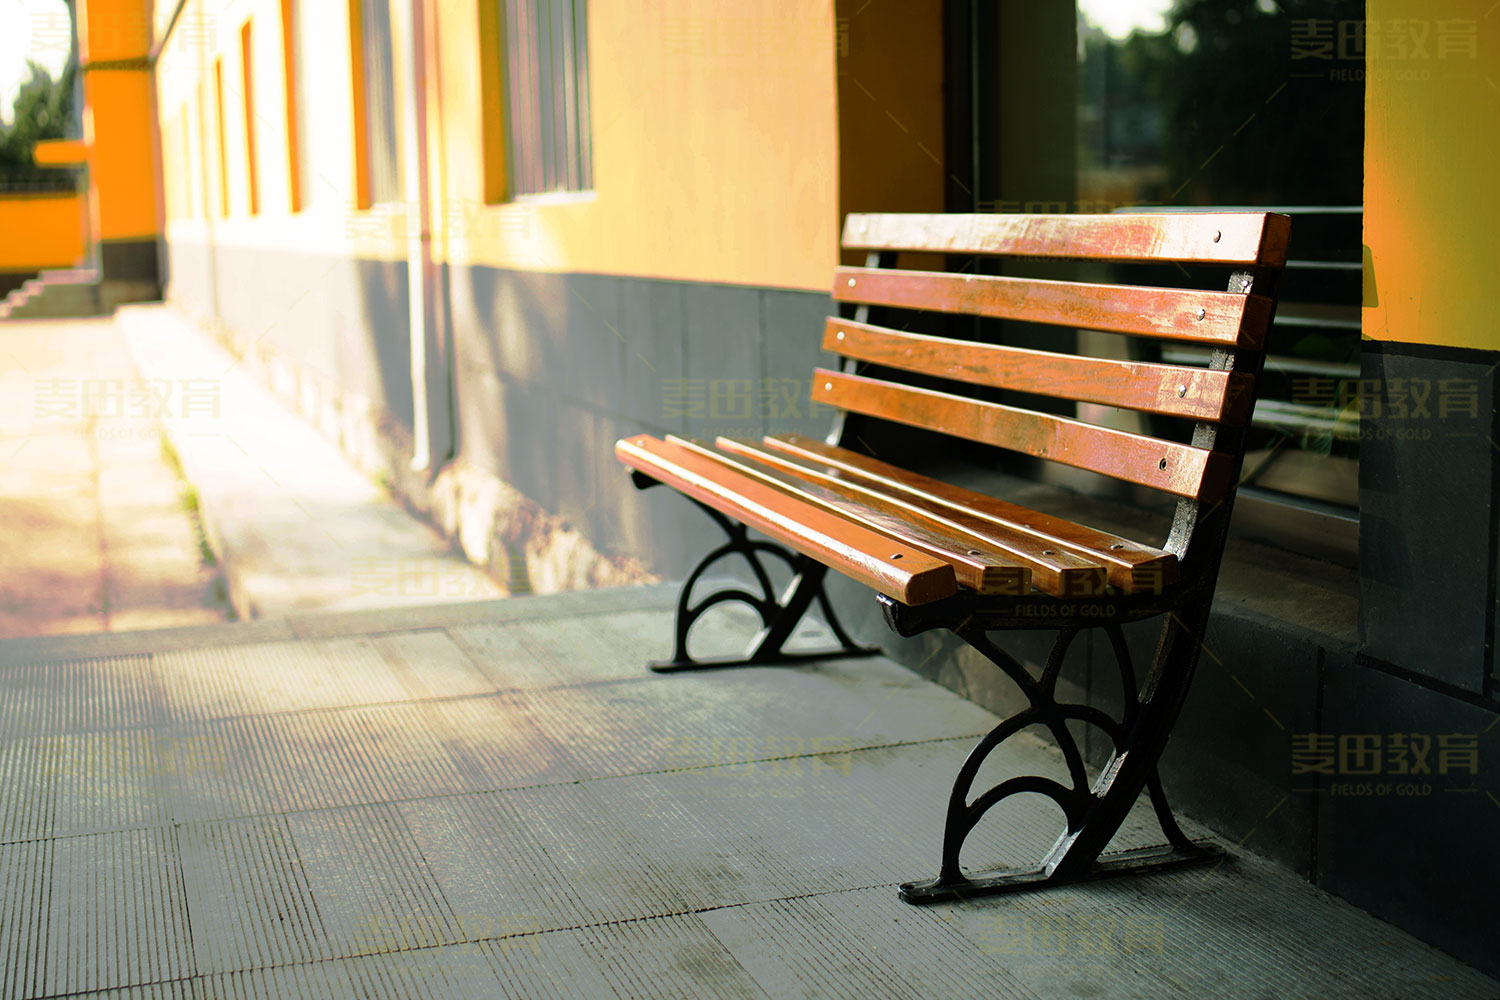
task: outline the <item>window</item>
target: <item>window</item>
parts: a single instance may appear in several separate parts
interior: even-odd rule
[[[590,190],[593,186],[588,86],[586,0],[495,0],[501,11],[499,30],[503,39],[505,148],[510,197],[556,192]]]
[[[357,206],[365,209],[377,203],[403,200],[405,196],[403,162],[401,151],[390,0],[350,0],[351,64],[355,94],[354,126]]]
[[[304,194],[302,156],[303,139],[299,130],[302,124],[298,111],[298,102],[302,99],[296,70],[299,55],[293,0],[280,0],[285,135],[286,139],[288,179],[288,208],[291,213],[297,213],[304,208]]]
[[[253,86],[251,21],[247,19],[240,30],[243,107],[245,126],[247,182],[250,215],[259,214],[259,196],[256,154],[256,133]]]
[[[1265,504],[1276,505],[1275,520],[1284,521],[1292,510],[1324,517],[1325,532],[1342,531],[1351,538],[1358,500],[1361,227],[1363,119],[1364,4],[1355,0],[1305,0],[1296,4],[1218,0],[1178,6],[1159,17],[1133,22],[1115,4],[1086,0],[1079,3],[1078,198],[1124,211],[1244,206],[1285,212],[1294,219],[1278,314],[1271,332],[1240,495],[1247,516]],[[1161,354],[1175,363],[1206,362],[1207,352],[1161,347]]]
[[[949,92],[950,209],[961,211],[1105,213],[1184,210],[1275,210],[1294,217],[1278,315],[1271,332],[1236,516],[1236,525],[1272,539],[1312,539],[1330,558],[1352,559],[1356,535],[1363,127],[1364,5],[1358,0],[1207,0],[1126,4],[1110,0],[1080,0],[1074,5],[1012,5],[993,0],[958,0],[949,8],[949,77],[970,83]],[[1207,360],[1204,352],[1146,344],[1116,345],[1109,335],[1082,331],[1077,342],[1084,353],[1192,363]],[[1097,408],[1076,415],[1088,421],[1166,435],[1163,422]],[[1026,347],[1030,332],[1013,324],[994,335]],[[1151,284],[1158,276],[1138,268],[1129,280]],[[1185,275],[1160,275],[1175,285]]]
[[[218,152],[219,198],[220,215],[227,218],[230,211],[230,202],[226,137],[226,124],[223,75],[223,62],[220,58],[215,61],[214,72],[217,148]]]

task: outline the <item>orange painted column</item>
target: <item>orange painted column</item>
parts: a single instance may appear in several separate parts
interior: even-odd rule
[[[77,13],[84,98],[84,138],[87,145],[91,230],[101,279],[158,284],[157,241],[160,232],[153,104],[153,76],[149,60],[151,25],[150,0],[79,0]]]

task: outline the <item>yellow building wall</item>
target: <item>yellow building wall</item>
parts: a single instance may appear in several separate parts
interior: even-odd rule
[[[446,255],[455,261],[536,270],[565,270],[806,289],[827,289],[836,260],[839,221],[835,27],[833,5],[774,0],[664,0],[648,4],[609,0],[588,5],[594,190],[593,195],[529,200],[507,206],[485,206],[482,168],[479,9],[475,0],[440,0],[446,29],[441,33],[441,125],[448,192]]]
[[[79,194],[64,193],[60,194],[0,194],[0,272],[30,272],[45,269],[74,268],[81,264],[86,254],[84,238],[85,199]]]
[[[543,271],[580,272],[826,290],[836,261],[839,224],[834,5],[774,0],[668,0],[649,4],[604,0],[589,3],[589,62],[595,191],[492,204],[486,200],[481,75],[482,38],[480,0],[426,0],[437,64],[429,69],[427,102],[434,256],[455,263]],[[291,213],[279,0],[187,0],[179,25],[157,66],[160,120],[187,106],[189,145],[201,150],[211,202],[216,199],[218,142],[211,67],[222,58],[230,206],[227,217],[199,218],[169,211],[169,238],[203,238],[250,247],[285,247],[378,259],[406,256],[404,209],[390,205],[355,209],[348,3],[331,0],[301,0],[290,7],[317,57],[296,64],[310,96],[308,142],[297,153],[310,159],[315,188],[302,212]],[[260,214],[249,217],[239,31],[247,16],[252,22]],[[408,39],[395,38],[398,94],[410,99],[403,68]],[[175,149],[163,150],[165,177],[193,169]],[[201,79],[208,79],[204,121],[195,123],[193,90]]]
[[[1366,19],[1388,35],[1400,28],[1408,43],[1403,51],[1386,38],[1374,43],[1367,59],[1364,241],[1367,246],[1363,335],[1376,340],[1493,350],[1500,349],[1500,327],[1494,303],[1496,269],[1493,238],[1500,229],[1500,16],[1491,0],[1446,0],[1440,6],[1408,0],[1369,0]],[[1425,25],[1425,44],[1419,49],[1411,43],[1409,24]]]

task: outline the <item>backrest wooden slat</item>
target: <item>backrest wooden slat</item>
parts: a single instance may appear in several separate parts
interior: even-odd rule
[[[993,445],[1078,467],[1188,498],[1215,500],[1225,493],[1234,456],[1028,410],[819,368],[814,371],[812,398],[822,404]]]
[[[836,301],[887,307],[956,313],[1099,330],[1219,346],[1253,349],[1261,345],[1269,322],[1271,302],[1263,297],[1183,289],[1109,285],[995,276],[873,268],[840,268],[836,273],[832,295]]]
[[[1289,221],[1285,216],[1263,213],[1203,213],[1199,214],[1030,215],[850,214],[846,221],[842,244],[848,249],[994,254],[1011,256],[1114,261],[1165,262],[1278,267],[1284,264]]]
[[[853,317],[828,320],[822,346],[843,358],[843,375],[820,368],[814,375],[812,400],[839,409],[830,443],[851,444],[846,417],[883,419],[977,441],[1174,494],[1185,502],[1223,499],[1232,493],[1274,306],[1275,277],[1284,265],[1291,220],[1274,212],[1213,212],[1176,214],[1002,215],[854,214],[845,220],[844,248],[871,251],[864,268],[837,268],[832,298],[856,309]],[[1232,271],[1225,291],[899,269],[900,254],[906,251],[1085,262],[1217,266]],[[1053,351],[990,343],[998,330],[986,320],[1015,321],[1213,347],[1207,367],[1166,364],[1119,354],[1107,339],[1080,338],[1077,343],[1109,358]],[[1154,420],[1147,435],[1104,426],[1100,406],[1192,421],[1190,444],[1177,440],[1179,426]],[[989,403],[993,389],[1077,402],[1079,420],[1041,411],[1021,398]],[[974,316],[974,324],[911,316],[921,333],[902,330],[909,311]],[[909,385],[924,379],[947,380],[940,391]],[[1196,523],[1198,508],[1178,507],[1184,524]],[[1186,284],[1198,283],[1202,275],[1178,266]]]
[[[1243,423],[1247,409],[1252,381],[1248,375],[1183,366],[1090,358],[908,333],[833,317],[826,321],[823,349],[860,361],[970,383],[1173,416],[1217,422]]]

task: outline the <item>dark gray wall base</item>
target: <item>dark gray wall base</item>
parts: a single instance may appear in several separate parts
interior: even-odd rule
[[[459,454],[581,528],[603,551],[637,554],[665,577],[682,577],[713,542],[717,529],[687,501],[664,490],[636,491],[613,454],[614,441],[632,433],[751,437],[778,432],[825,432],[830,414],[811,411],[808,401],[811,368],[827,359],[819,349],[821,320],[833,311],[827,294],[598,275],[539,274],[473,267],[452,269],[450,280]]]
[[[146,240],[104,240],[99,243],[99,272],[101,280],[160,284],[158,261],[159,243],[154,239]]]
[[[262,345],[294,360],[321,381],[391,416],[409,430],[412,426],[412,391],[405,264],[299,252],[294,249],[239,248],[175,241],[167,244],[172,299],[216,328],[229,332],[236,343]]]
[[[1408,681],[1368,669],[1351,659],[1330,661],[1324,696],[1324,731],[1349,746],[1350,759],[1337,761],[1337,774],[1326,776],[1318,804],[1318,884],[1493,975],[1500,971],[1500,914],[1495,894],[1500,882],[1500,857],[1494,838],[1500,811],[1500,727],[1494,710],[1464,704]]]
[[[1364,653],[1398,668],[1475,695],[1491,694],[1495,624],[1497,481],[1496,374],[1500,353],[1366,343],[1362,369],[1360,496],[1360,627]]]

